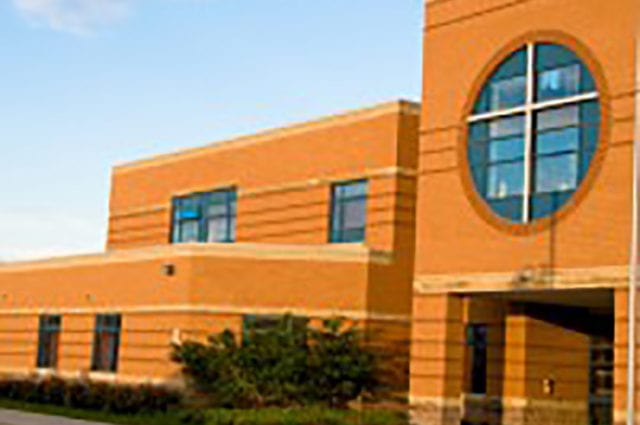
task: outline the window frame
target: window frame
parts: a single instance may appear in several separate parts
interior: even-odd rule
[[[331,196],[329,220],[329,243],[362,243],[366,241],[367,217],[367,212],[369,192],[369,181],[365,178],[336,182],[331,185]],[[350,203],[355,203],[361,201],[364,205],[364,210],[363,223],[362,227],[352,228],[346,228],[344,225],[344,206]],[[344,196],[339,197],[337,192],[341,188],[353,185],[358,185],[360,184],[364,185],[365,189],[363,194]],[[363,237],[353,238],[347,237],[346,232],[361,231]],[[340,219],[340,227],[336,228],[334,219],[336,214],[341,214]]]
[[[117,373],[119,360],[122,326],[122,315],[118,313],[104,313],[95,315],[94,336],[92,350],[90,370],[93,372]],[[109,340],[113,345],[109,347],[107,363],[106,367],[102,366],[105,360],[101,358],[102,354],[102,340],[101,338],[104,333],[111,337]],[[108,323],[110,319],[115,319],[115,325]]]
[[[169,237],[170,244],[197,243],[236,243],[237,206],[237,189],[234,185],[230,187],[208,191],[196,192],[185,195],[177,196],[172,197],[171,225]],[[226,237],[222,240],[209,242],[209,224],[210,220],[220,218],[225,219],[226,229]],[[189,218],[181,219],[177,217],[180,206],[180,202],[193,198],[197,205],[198,216],[195,218]],[[197,222],[197,241],[182,242],[182,225],[187,222]],[[207,209],[211,204],[211,200],[217,195],[221,195],[225,197],[224,202],[220,204],[225,206],[225,214],[220,214],[212,215],[207,213]]]
[[[58,314],[41,314],[39,317],[38,340],[38,344],[36,362],[36,367],[39,369],[57,369],[59,359],[60,337],[62,326],[62,316]],[[48,338],[54,337],[54,351],[50,353],[46,352],[50,347]],[[52,319],[56,319],[57,323],[49,323],[47,322]]]
[[[252,334],[254,335],[267,332],[279,325],[286,315],[270,314],[246,314],[242,316],[242,343],[245,344],[249,342]],[[290,331],[296,327],[297,325],[302,326],[306,329],[308,328],[309,320],[307,317],[294,315],[290,317],[289,327],[286,329]],[[257,329],[256,326],[260,321],[269,322],[270,328],[264,329]]]
[[[524,104],[508,108],[485,111],[477,111],[479,102],[486,102],[485,91],[491,83],[491,74],[483,82],[480,93],[476,95],[472,109],[466,119],[468,133],[472,125],[480,123],[490,123],[495,120],[523,115],[525,120],[524,129],[524,156],[523,163],[524,173],[523,177],[524,181],[521,200],[517,200],[521,205],[521,218],[516,221],[496,212],[495,208],[490,206],[491,210],[502,218],[518,224],[528,224],[556,213],[558,208],[541,216],[534,216],[534,209],[533,204],[537,194],[535,189],[536,143],[538,132],[535,126],[536,117],[539,113],[565,107],[576,106],[579,110],[579,122],[575,127],[581,129],[596,125],[591,121],[583,122],[581,106],[595,101],[600,108],[601,95],[592,71],[583,60],[571,49],[563,45],[552,42],[535,41],[526,43],[523,47],[513,52],[515,54],[521,51],[525,51],[526,57],[526,71],[525,100]],[[584,85],[590,90],[567,96],[542,100],[538,99],[539,75],[545,72],[568,68],[571,64],[562,64],[556,67],[538,68],[537,52],[538,48],[547,46],[560,47],[572,53],[579,62],[573,63],[580,66],[582,71],[587,71],[593,85]],[[574,194],[581,184],[585,174],[583,161],[585,154],[589,154],[579,141],[576,173],[578,177],[576,187],[570,191]],[[478,187],[478,181],[474,179],[474,185],[485,202],[489,203],[490,199],[486,193],[486,188]],[[567,191],[541,192],[540,195],[562,195]],[[486,169],[485,184],[488,179],[489,164],[485,159],[486,163],[481,165]],[[502,65],[509,61],[509,57],[498,66],[494,73],[498,71]],[[599,112],[597,126],[600,126],[603,118]],[[468,158],[470,146],[468,146],[465,153]],[[580,79],[579,88],[586,82]],[[472,142],[469,134],[468,144],[477,142]],[[500,202],[508,198],[494,200]],[[602,134],[598,134],[598,139],[602,138]],[[473,169],[473,162],[468,164]],[[562,156],[558,153],[556,157]],[[473,170],[471,174],[476,175]]]

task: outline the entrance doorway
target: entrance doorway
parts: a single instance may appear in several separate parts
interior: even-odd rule
[[[590,353],[590,384],[589,407],[589,421],[590,425],[613,425],[613,373],[614,351],[612,338],[602,337],[594,337],[591,342]]]
[[[518,375],[508,375],[516,370],[526,377],[523,383],[530,409],[542,409],[533,412],[549,424],[570,422],[579,425],[613,425],[614,365],[614,298],[612,289],[577,289],[573,290],[536,290],[476,295],[470,295],[467,313],[467,347],[466,388],[467,394],[464,418],[468,423],[499,425],[507,423],[516,415],[532,414],[503,405],[500,413],[492,409],[492,400],[505,400],[505,388],[512,391]],[[482,379],[476,379],[479,373],[487,375]],[[562,403],[571,400],[571,409],[567,409],[568,404]],[[480,360],[486,363],[478,366]]]

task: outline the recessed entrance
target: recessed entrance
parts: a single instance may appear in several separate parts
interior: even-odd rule
[[[614,314],[613,291],[607,289],[588,290],[554,290],[466,295],[466,337],[463,424],[492,424],[530,423],[536,417],[536,423],[559,424],[609,425],[613,423],[613,404]],[[482,330],[482,338],[478,338],[478,330]],[[479,365],[478,361],[485,361],[486,365]]]

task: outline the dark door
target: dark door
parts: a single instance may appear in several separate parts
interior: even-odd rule
[[[613,366],[614,354],[612,341],[607,338],[598,337],[594,337],[591,342],[590,353],[590,386],[589,409],[589,421],[590,425],[613,425]]]

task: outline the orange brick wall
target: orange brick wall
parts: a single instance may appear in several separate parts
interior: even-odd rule
[[[96,313],[122,313],[122,337],[118,372],[113,379],[177,379],[180,371],[169,360],[169,343],[177,334],[184,339],[200,339],[229,327],[239,332],[243,314],[294,314],[316,318],[344,316],[361,323],[370,333],[374,345],[384,347],[384,354],[395,375],[393,385],[406,391],[415,223],[415,177],[419,106],[405,102],[395,102],[225,143],[141,161],[114,169],[110,208],[109,235],[106,254],[4,265],[0,270],[0,312],[11,312],[11,316],[0,316],[0,372],[33,372],[36,361],[38,314],[55,313],[63,315],[59,372],[65,374],[88,373]],[[231,186],[238,189],[237,244],[169,244],[171,198],[194,192],[214,190]],[[331,183],[358,178],[368,178],[366,244],[328,245]],[[174,275],[165,274],[167,264],[174,267]]]
[[[427,13],[424,41],[425,50],[423,108],[421,126],[417,228],[416,271],[418,275],[479,272],[511,272],[536,266],[564,268],[622,265],[628,262],[631,180],[631,153],[633,136],[635,55],[634,40],[637,36],[636,3],[630,0],[607,2],[600,0],[432,0],[426,2]],[[483,203],[464,174],[466,114],[490,69],[527,41],[565,41],[582,55],[600,82],[603,125],[601,143],[604,147],[595,161],[596,171],[588,176],[581,196],[576,196],[556,226],[521,232],[495,224],[482,213]]]
[[[418,107],[407,103],[393,103],[374,108],[237,140],[232,142],[157,158],[114,169],[111,197],[108,249],[118,249],[169,243],[171,201],[174,196],[235,186],[238,191],[237,242],[305,244],[323,244],[328,242],[331,182],[366,177],[370,179],[367,218],[367,245],[378,249],[394,250],[395,226],[406,226],[405,235],[413,239],[413,197],[412,176],[417,160]]]
[[[392,256],[372,257],[369,249],[357,246],[297,248],[293,247],[249,245],[213,246],[196,244],[158,247],[142,250],[123,250],[109,254],[42,261],[4,266],[0,274],[0,373],[31,373],[35,371],[38,333],[38,315],[43,314],[61,314],[63,318],[58,373],[75,376],[89,372],[96,313],[118,313],[122,315],[122,330],[118,372],[113,378],[117,380],[144,379],[177,380],[180,369],[169,360],[170,344],[174,338],[203,340],[207,335],[229,328],[239,333],[243,314],[279,315],[289,313],[318,319],[343,316],[362,324],[370,333],[372,344],[383,348],[389,364],[397,366],[392,372],[401,372],[393,383],[406,391],[408,348],[410,299],[407,295],[410,280],[393,280],[394,273],[373,282],[371,264],[393,271]],[[397,284],[397,292],[392,303],[371,303],[369,294],[373,286]],[[175,275],[169,276],[163,272],[167,264],[173,264]]]

